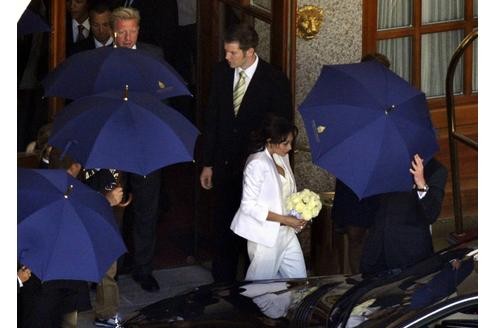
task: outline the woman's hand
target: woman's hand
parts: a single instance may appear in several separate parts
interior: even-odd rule
[[[306,225],[308,221],[307,221],[303,219],[297,219],[296,217],[292,216],[285,216],[285,220],[284,224],[293,228],[298,232],[300,232]]]

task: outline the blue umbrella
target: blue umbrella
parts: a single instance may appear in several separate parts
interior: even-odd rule
[[[409,170],[414,154],[418,153],[426,162],[431,159],[438,149],[435,132],[430,118],[425,95],[393,72],[376,61],[353,64],[324,66],[317,81],[299,109],[307,132],[314,163],[329,171],[351,188],[359,198],[387,192],[412,190],[413,180]]]
[[[167,62],[143,50],[123,48],[101,47],[101,48],[80,52],[69,57],[47,76],[42,82],[45,92],[45,96],[59,96],[71,99],[75,99],[111,90],[123,90],[126,84],[134,91],[148,92],[161,99],[182,95],[191,95],[183,79]]]
[[[107,200],[99,193],[91,189],[72,177],[63,170],[34,169],[18,169],[17,186],[18,215],[17,238],[17,252],[18,262],[29,267],[42,281],[62,279],[81,280],[99,282],[110,266],[126,249],[116,224],[113,212]]]
[[[19,19],[17,23],[17,37],[21,37],[21,36],[38,32],[45,32],[50,31],[50,28],[46,21],[40,16],[32,11],[31,9],[27,8],[23,13]]]
[[[145,175],[155,170],[175,163],[192,161],[195,142],[199,132],[184,116],[172,108],[165,105],[153,96],[143,93],[137,93],[129,92],[126,98],[121,92],[107,92],[78,99],[63,109],[55,119],[52,134],[48,143],[64,150],[86,168],[113,168],[129,172]]]

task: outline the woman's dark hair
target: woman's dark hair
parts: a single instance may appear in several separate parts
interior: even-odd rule
[[[288,137],[291,133],[295,139],[298,133],[298,130],[296,126],[292,124],[284,117],[277,116],[272,113],[268,113],[265,117],[262,123],[261,128],[255,131],[251,135],[251,153],[257,152],[265,149],[267,140],[270,139],[270,144],[279,144],[287,140]]]

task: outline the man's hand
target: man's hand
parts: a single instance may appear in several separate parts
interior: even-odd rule
[[[123,196],[123,188],[121,187],[117,187],[105,193],[105,196],[108,201],[112,207],[117,205],[120,203],[121,203]]]
[[[412,162],[411,163],[410,173],[413,175],[414,181],[415,184],[417,188],[422,189],[426,186],[426,182],[424,176],[424,172],[423,159],[417,154],[415,154]]]
[[[213,171],[212,167],[203,167],[200,177],[200,182],[202,187],[207,190],[211,189],[213,186],[212,181]]]
[[[28,267],[24,266],[22,266],[17,272],[17,275],[23,284],[25,282],[31,277],[31,271]]]

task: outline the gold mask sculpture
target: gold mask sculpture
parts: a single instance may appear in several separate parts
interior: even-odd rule
[[[323,18],[323,9],[319,7],[311,5],[306,5],[298,9],[297,14],[297,36],[307,40],[313,39],[320,29]]]

